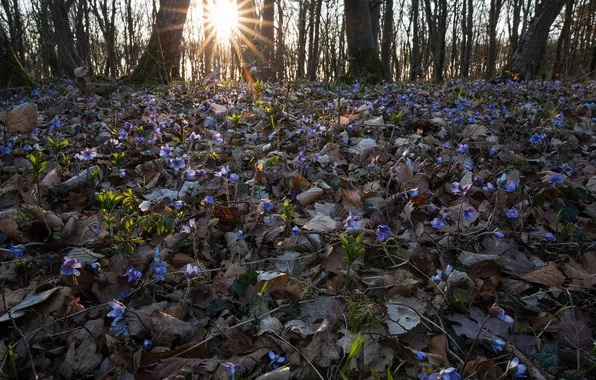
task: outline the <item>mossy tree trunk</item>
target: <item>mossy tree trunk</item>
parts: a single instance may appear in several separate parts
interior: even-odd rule
[[[358,79],[368,83],[379,83],[384,77],[382,64],[378,54],[377,48],[374,42],[369,4],[369,0],[344,0],[346,23],[347,40],[349,60],[348,75],[348,80],[353,81]]]
[[[148,44],[144,53],[140,59],[136,68],[129,78],[129,82],[138,83],[150,81],[155,81],[167,83],[172,79],[172,73],[177,73],[175,66],[179,64],[178,58],[183,29],[186,19],[190,0],[162,0],[160,4],[160,8],[157,14],[156,21]]]
[[[0,19],[0,88],[17,87],[31,87],[33,83],[32,79],[28,75],[14,53],[10,45],[10,43],[4,31],[1,17]]]

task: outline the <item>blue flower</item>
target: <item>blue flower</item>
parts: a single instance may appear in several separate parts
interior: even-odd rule
[[[493,305],[490,310],[489,313],[491,316],[510,324],[514,323],[514,319],[506,314],[505,310],[499,307],[500,306]]]
[[[490,344],[491,344],[491,348],[497,353],[501,352],[506,344],[506,343],[504,340],[500,339],[496,338],[498,339],[491,339]]]
[[[272,210],[274,207],[274,205],[270,199],[264,199],[266,200],[262,200],[260,204],[261,209],[268,211]]]
[[[187,264],[186,270],[186,274],[189,279],[193,278],[198,276],[201,270],[200,267],[191,265],[192,264]]]
[[[504,238],[504,234],[503,233],[499,231],[495,231],[494,233],[496,237],[500,239]]]
[[[427,204],[427,208],[426,206],[428,212],[432,214],[436,212],[437,211],[437,207],[435,205],[431,204],[429,204],[428,206]]]
[[[153,344],[151,340],[146,340],[143,342],[143,346],[146,351],[151,351]]]
[[[477,211],[473,208],[475,207],[468,207],[462,211],[462,215],[464,218],[464,220],[469,221],[473,219],[477,214]]]
[[[15,258],[17,258],[21,257],[24,251],[23,247],[20,245],[16,245],[18,246],[12,246],[10,247],[10,251],[14,254]]]
[[[390,238],[391,236],[391,232],[392,232],[390,227],[386,225],[379,225],[376,230],[376,234],[377,238],[380,242],[384,242]]]
[[[344,225],[344,228],[351,228],[355,229],[360,228],[360,224],[358,221],[360,218],[361,217],[357,215],[353,215],[352,211],[349,211],[349,215]]]
[[[292,234],[296,235],[294,236],[299,236],[300,232],[300,230],[297,226],[293,226],[291,230],[292,232]]]
[[[160,147],[160,157],[170,157],[172,153],[172,149],[167,144]]]
[[[518,186],[519,186],[520,181],[519,179],[515,181],[511,180],[507,181],[507,182],[504,187],[505,191],[511,193],[516,191]]]
[[[201,202],[201,204],[206,207],[208,207],[214,204],[214,200],[213,196],[209,195],[208,194]]]
[[[445,226],[445,221],[443,218],[435,217],[431,222],[431,226],[436,229],[439,229]]]
[[[152,265],[152,270],[154,274],[155,279],[158,280],[163,280],[165,279],[164,274],[168,273],[167,272],[167,266],[160,255],[159,250],[160,249],[156,247],[154,255],[154,259]]]
[[[91,160],[91,159],[95,158],[97,154],[94,150],[88,148],[80,152],[80,154],[76,154],[75,157],[80,160],[85,161]]]
[[[297,160],[299,163],[304,164],[306,161],[306,157],[301,150],[298,155]]]
[[[62,266],[61,267],[61,271],[63,275],[71,275],[80,276],[80,272],[76,269],[78,269],[82,267],[81,263],[78,263],[76,258],[72,258],[64,257],[64,262]]]
[[[54,117],[50,122],[50,133],[54,132],[55,130],[61,126],[61,121],[56,117]]]
[[[431,277],[431,280],[444,281],[446,281],[451,273],[452,273],[453,268],[451,265],[447,265],[444,272],[440,269],[437,269],[436,272],[437,273],[435,276]]]
[[[441,370],[439,373],[434,373],[429,376],[427,380],[461,380],[462,378],[456,371],[455,373],[455,368],[452,367]]]
[[[176,210],[180,210],[184,205],[184,202],[180,200],[178,200],[174,202],[173,205]]]
[[[235,380],[236,370],[236,368],[234,364],[227,362],[229,363],[224,363],[223,365],[228,373],[229,373],[231,380]]]
[[[179,158],[173,158],[175,159],[170,159],[170,168],[174,169],[176,171],[183,169],[185,167],[185,163],[183,159]]]
[[[506,211],[506,216],[511,219],[515,219],[519,218],[520,215],[518,210],[514,207]]]
[[[528,377],[524,374],[528,368],[524,365],[519,363],[519,358],[515,357],[507,364],[507,368],[506,372],[510,374],[514,377],[524,378]]]
[[[127,276],[128,278],[128,282],[132,282],[142,277],[142,273],[134,268],[132,267],[128,269],[128,271],[122,276]]]
[[[418,360],[423,361],[427,359],[427,354],[421,351],[419,351],[416,356],[417,356]]]
[[[534,145],[538,145],[539,144],[546,139],[547,135],[543,133],[541,134],[535,133],[530,137],[529,141]]]
[[[126,175],[126,169],[122,168],[120,168],[118,172],[118,176],[121,178],[125,177]]]
[[[112,309],[107,315],[109,317],[114,319],[112,322],[112,326],[116,326],[119,322],[125,319],[125,314],[127,310],[126,306],[120,302],[116,300],[112,300],[114,301],[109,301],[108,304]]]
[[[223,141],[223,140],[220,133],[219,132],[215,132],[213,135],[213,142],[217,144],[222,143]]]
[[[222,177],[224,177],[228,175],[229,171],[229,165],[224,165],[221,169],[220,171],[215,172],[215,176]]]
[[[407,193],[409,197],[415,197],[419,195],[419,190],[418,188],[415,188],[408,190]]]
[[[563,183],[564,182],[564,178],[561,174],[557,173],[553,173],[548,180],[552,187],[556,187],[558,185]]]
[[[191,180],[195,178],[197,174],[197,172],[196,171],[192,169],[188,169],[185,173],[185,178]]]
[[[268,356],[270,360],[269,366],[274,370],[280,367],[279,366],[279,365],[284,363],[286,359],[284,356],[276,354],[274,351],[268,351]]]
[[[468,144],[458,144],[457,151],[460,153],[464,154],[469,152],[469,148]]]
[[[551,233],[548,233],[545,235],[545,239],[550,242],[556,242],[557,239],[556,236]]]
[[[230,174],[229,178],[230,182],[235,183],[237,183],[238,182],[240,178],[238,174],[234,173]]]
[[[237,237],[241,238],[244,234],[242,230],[238,230],[237,233]]]

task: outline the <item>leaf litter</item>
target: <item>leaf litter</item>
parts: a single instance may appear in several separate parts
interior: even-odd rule
[[[558,82],[455,82],[439,85],[334,86],[324,83],[170,85],[145,89],[123,87],[109,94],[84,96],[67,92],[68,83],[56,82],[3,100],[9,105],[0,115],[2,124],[0,225],[2,300],[0,355],[3,375],[26,378],[34,371],[40,376],[155,379],[172,378],[238,379],[387,378],[501,378],[520,374],[538,379],[591,378],[595,365],[594,347],[596,264],[596,202],[595,83],[565,84]]]

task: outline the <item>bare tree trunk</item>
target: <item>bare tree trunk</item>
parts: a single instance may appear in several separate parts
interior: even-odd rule
[[[274,63],[274,46],[275,32],[274,28],[275,0],[264,0],[263,4],[262,17],[261,34],[264,41],[261,41],[263,45],[262,51],[266,62],[265,61],[267,67],[263,76],[265,80],[273,80],[275,75],[275,70],[273,69]]]
[[[383,66],[385,78],[389,80],[393,80],[392,72],[390,64],[391,54],[391,49],[393,37],[393,0],[386,0],[383,21],[383,38],[381,44],[381,61]]]
[[[443,72],[445,56],[445,39],[447,23],[447,0],[434,0],[434,9],[431,8],[431,0],[425,0],[426,16],[429,29],[429,37],[433,59],[433,77],[436,82],[443,82]]]
[[[93,68],[91,64],[91,52],[89,32],[89,10],[87,0],[79,0],[76,7],[75,32],[77,43],[77,54],[84,61],[88,68],[90,75],[93,75]]]
[[[158,81],[167,82],[171,79],[171,74],[174,69],[181,41],[183,28],[185,22],[190,0],[162,0],[154,28],[151,35],[148,45],[135,70],[131,75],[130,80],[133,82],[144,82],[157,79]]]
[[[567,0],[544,0],[537,8],[535,18],[531,21],[519,47],[513,58],[512,71],[519,73],[522,79],[537,74],[541,66],[544,52],[548,38],[550,28],[552,24],[561,11]]]
[[[32,86],[33,82],[26,72],[11,48],[10,42],[4,32],[2,18],[0,18],[0,74],[0,87],[4,88],[9,87],[28,87]]]
[[[309,56],[307,72],[307,78],[313,82],[316,78],[317,69],[318,63],[319,53],[320,27],[321,12],[322,4],[323,0],[316,0],[316,6],[314,16],[314,25],[310,27],[312,27],[311,32],[314,37],[311,41],[311,45],[309,51]]]
[[[494,77],[496,70],[497,46],[497,28],[500,12],[504,2],[504,0],[490,0],[489,18],[488,25],[489,47],[487,61],[487,79]]]
[[[284,46],[284,21],[283,0],[277,0],[278,20],[277,32],[276,51],[276,58],[277,80],[281,81],[286,76],[284,75],[285,71],[284,56],[285,51]]]
[[[467,1],[467,10],[465,25],[466,25],[465,30],[462,31],[465,36],[466,41],[465,48],[462,53],[461,73],[464,78],[468,78],[470,68],[473,46],[473,17],[474,11],[473,4],[473,0],[464,0],[464,5]]]
[[[78,62],[76,52],[74,46],[74,37],[70,28],[69,15],[70,10],[75,0],[46,0],[43,5],[50,11],[53,26],[52,45],[56,48],[56,52],[53,70],[55,75],[63,75],[69,77],[73,76],[74,67],[83,62]]]
[[[511,64],[511,60],[513,56],[517,49],[519,40],[519,28],[521,21],[521,11],[524,0],[512,0],[508,8],[511,6],[513,9],[513,15],[510,21],[509,17],[507,18],[509,31],[509,38],[510,50],[508,62],[507,66],[510,70]]]
[[[213,26],[209,19],[209,0],[203,0],[202,2],[204,35],[203,36],[204,40],[202,46],[204,65],[204,70],[203,74],[209,74],[212,70],[213,51],[215,43],[215,38]]]
[[[298,31],[298,43],[297,50],[298,48],[297,69],[297,78],[304,78],[304,69],[306,53],[306,16],[308,4],[304,1],[301,1],[299,10]]]
[[[419,4],[419,0],[412,0],[412,8],[413,30],[412,48],[411,52],[410,65],[410,80],[415,81],[418,77],[419,69],[418,71],[419,63]]]
[[[350,57],[350,61],[348,71],[348,80],[354,80],[359,78],[371,83],[375,83],[380,82],[383,77],[383,69],[373,39],[369,4],[368,0],[344,0],[348,51]]]
[[[379,43],[380,29],[381,8],[382,0],[369,0],[370,7],[371,23],[372,33],[374,45],[378,50]]]
[[[574,5],[574,0],[567,0],[564,23],[557,44],[554,62],[552,72],[552,76],[555,77],[559,74],[566,75],[567,67],[567,59],[569,52],[570,29],[571,27],[572,17]]]

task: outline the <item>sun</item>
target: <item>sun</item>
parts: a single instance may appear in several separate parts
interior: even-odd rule
[[[209,21],[215,34],[220,41],[226,42],[230,41],[238,27],[238,18],[236,2],[233,0],[214,0],[209,7]]]

